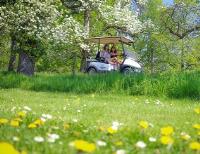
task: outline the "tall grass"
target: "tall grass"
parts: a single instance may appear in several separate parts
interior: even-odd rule
[[[186,97],[191,98],[200,99],[200,72],[195,72],[173,73],[168,73],[155,75],[151,75],[137,74],[129,76],[125,76],[118,73],[108,74],[103,74],[90,76],[85,74],[74,76],[69,75],[65,74],[38,74],[32,77],[27,77],[22,75],[10,73],[2,72],[0,75],[0,88],[19,88],[28,90],[39,91],[61,92],[82,93],[122,93],[132,95],[143,95],[160,96],[164,96],[176,98],[184,98]]]

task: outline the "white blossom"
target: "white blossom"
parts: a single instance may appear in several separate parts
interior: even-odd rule
[[[44,142],[44,138],[40,136],[36,136],[35,138],[34,136],[34,141],[37,142]]]

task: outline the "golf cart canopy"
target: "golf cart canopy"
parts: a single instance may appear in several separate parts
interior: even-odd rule
[[[130,45],[132,42],[133,44],[133,41],[127,38],[123,37],[93,37],[95,38],[86,39],[90,42],[93,43],[108,44],[113,44],[124,43]]]

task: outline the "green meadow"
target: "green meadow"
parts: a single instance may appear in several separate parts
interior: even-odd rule
[[[118,74],[90,76],[84,75],[76,75],[78,76],[51,74],[53,75],[39,74],[31,78],[15,74],[2,73],[0,76],[1,81],[0,84],[0,118],[9,120],[4,123],[0,123],[0,141],[12,144],[18,152],[32,154],[62,154],[66,153],[70,154],[83,153],[109,154],[122,152],[131,153],[157,153],[161,154],[166,153],[195,153],[199,153],[198,148],[195,144],[199,139],[200,108],[199,93],[199,88],[198,84],[200,80],[198,77],[199,73],[172,74],[171,76],[162,75],[158,76],[146,76],[142,75],[134,76],[122,76]],[[169,135],[163,135],[162,128],[168,128],[163,132]],[[40,123],[36,122],[39,119],[45,120]],[[165,136],[167,140],[163,141],[161,140]],[[52,139],[52,134],[57,137]],[[82,144],[86,144],[83,149]],[[33,127],[29,126],[33,123]],[[11,122],[19,121],[15,123]]]

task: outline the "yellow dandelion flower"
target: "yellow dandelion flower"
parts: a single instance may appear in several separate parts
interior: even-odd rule
[[[193,128],[200,130],[200,124],[195,124],[194,123]]]
[[[23,118],[24,117],[26,116],[26,112],[25,111],[21,111],[17,113],[18,116]]]
[[[198,133],[198,136],[200,136],[200,130]]]
[[[200,114],[200,108],[195,108],[194,111],[195,113]]]
[[[174,141],[173,138],[172,138],[169,136],[162,136],[160,139],[161,143],[165,145],[173,144]]]
[[[146,121],[140,121],[139,123],[139,127],[143,129],[147,129],[149,127],[149,123]]]
[[[3,142],[0,142],[0,154],[20,154],[11,144]]]
[[[182,132],[181,135],[181,139],[186,140],[186,141],[190,139],[191,137],[191,136],[184,132]]]
[[[76,141],[72,142],[72,145],[78,150],[85,152],[90,152],[88,153],[94,152],[96,148],[95,144],[87,142],[88,141],[80,140],[75,140]]]
[[[70,128],[70,125],[69,124],[65,124],[63,125],[65,130]]]
[[[189,148],[193,150],[200,150],[200,143],[198,142],[193,142],[189,144]]]
[[[8,123],[8,119],[2,118],[0,118],[0,125]]]
[[[11,120],[10,125],[14,127],[19,127],[19,121],[13,120]]]
[[[38,126],[36,124],[32,123],[28,125],[28,128],[36,128]]]
[[[162,135],[167,136],[172,135],[174,131],[173,127],[169,126],[161,128],[161,133]]]
[[[113,134],[117,133],[117,130],[115,129],[112,128],[114,127],[109,127],[107,130],[109,134]]]
[[[36,120],[32,123],[38,126],[40,126],[44,124],[44,121],[40,119],[38,119]]]

